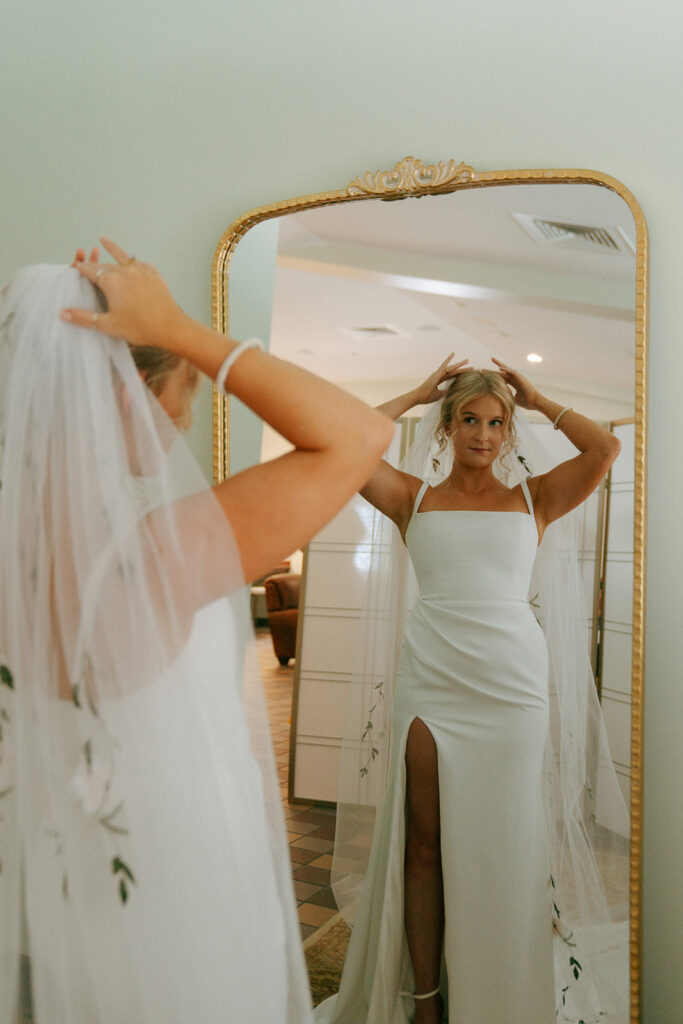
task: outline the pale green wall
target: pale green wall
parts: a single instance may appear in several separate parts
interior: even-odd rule
[[[2,155],[3,221],[0,278],[24,262],[63,259],[104,231],[162,267],[186,310],[209,320],[211,254],[221,232],[240,212],[264,202],[340,186],[366,169],[385,168],[409,153],[428,161],[456,157],[483,169],[545,166],[598,168],[624,181],[638,197],[650,224],[652,247],[650,518],[646,731],[645,892],[645,1024],[676,1024],[683,1008],[680,927],[683,916],[683,686],[680,679],[683,662],[683,546],[679,441],[683,371],[681,262],[683,153],[681,74],[683,29],[680,0],[583,0],[562,4],[539,0],[458,3],[451,0],[287,0],[175,0],[117,0],[108,4],[82,0],[6,0],[2,31]]]

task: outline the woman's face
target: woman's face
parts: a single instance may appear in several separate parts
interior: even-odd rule
[[[505,439],[505,414],[502,402],[491,394],[483,394],[471,400],[460,410],[457,420],[452,422],[450,434],[456,462],[471,468],[485,468],[492,464],[498,456]]]

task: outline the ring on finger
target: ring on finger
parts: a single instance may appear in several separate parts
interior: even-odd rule
[[[97,324],[99,317],[100,313],[94,312],[91,316],[91,323],[94,328]]]
[[[101,277],[104,272],[105,268],[101,267],[99,267],[95,274],[95,278],[98,279]]]
[[[132,254],[125,263],[124,266],[128,266],[136,260],[136,257]]]

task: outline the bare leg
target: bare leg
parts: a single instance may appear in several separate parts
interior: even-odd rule
[[[444,925],[444,907],[440,839],[439,789],[436,744],[428,727],[419,719],[415,719],[409,729],[405,757],[407,781],[406,807],[407,811],[405,861],[405,923],[408,945],[414,972],[416,993],[429,993],[439,985]],[[438,995],[429,999],[416,1001],[415,1024],[440,1024],[442,1017],[442,1000]]]

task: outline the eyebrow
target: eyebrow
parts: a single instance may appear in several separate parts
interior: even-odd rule
[[[464,410],[460,412],[462,416],[471,416],[475,418],[481,418],[474,412],[470,410]],[[500,415],[496,415],[488,417],[484,417],[492,420],[494,419],[504,421],[504,415]]]

